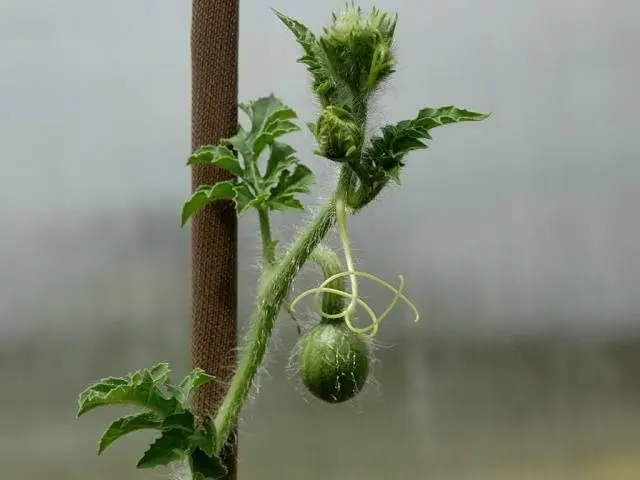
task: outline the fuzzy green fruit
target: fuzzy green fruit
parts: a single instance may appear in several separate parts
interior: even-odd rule
[[[369,351],[366,343],[355,333],[350,330],[344,322],[328,321],[322,321],[311,329],[302,340],[299,360],[300,364],[300,372],[303,383],[314,396],[329,403],[339,403],[349,400],[361,391],[367,380],[369,369]]]

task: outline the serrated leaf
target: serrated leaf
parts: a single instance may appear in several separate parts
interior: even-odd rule
[[[209,456],[199,448],[196,448],[192,453],[190,457],[190,466],[195,480],[222,480],[227,478],[228,471],[227,469],[219,457],[213,455]]]
[[[314,177],[310,169],[304,165],[299,163],[295,155],[295,150],[288,145],[275,142],[272,147],[264,180],[264,187],[268,192],[268,197],[265,201],[265,205],[271,210],[288,211],[305,210],[301,201],[295,198],[296,194],[310,192],[309,188],[314,182]]]
[[[293,34],[298,44],[303,48],[304,55],[297,60],[306,66],[313,79],[313,89],[317,94],[321,102],[323,107],[332,103],[337,105],[342,103],[338,96],[338,91],[336,82],[331,73],[331,68],[324,52],[317,38],[309,28],[300,22],[272,9],[276,15]]]
[[[271,190],[271,198],[276,198],[291,195],[295,193],[309,193],[309,188],[314,182],[314,177],[312,172],[309,168],[302,164],[297,164],[293,170],[294,171],[286,170],[281,172],[278,183]]]
[[[294,35],[296,39],[307,55],[314,55],[314,50],[317,44],[317,40],[315,36],[307,26],[296,20],[289,17],[274,9],[272,9],[276,15],[289,29]]]
[[[303,204],[295,196],[295,194],[310,192],[309,188],[314,182],[314,177],[310,169],[304,165],[297,163],[293,169],[286,168],[281,170],[277,183],[271,187],[269,197],[265,203],[271,210],[288,211],[305,210]]]
[[[165,397],[160,388],[162,383],[167,379],[168,369],[162,364],[151,369],[145,369],[133,373],[126,379],[108,378],[88,387],[79,397],[78,416],[99,407],[114,405],[134,405],[151,410],[164,417],[174,412],[179,405],[176,399]]]
[[[266,188],[270,186],[278,181],[280,173],[289,166],[295,164],[297,160],[295,155],[296,151],[292,146],[281,142],[274,141],[270,147],[270,155],[267,162],[267,167],[263,178],[263,182]]]
[[[388,125],[382,128],[382,135],[372,137],[370,146],[364,154],[365,160],[384,170],[392,177],[397,177],[397,167],[402,166],[402,158],[410,151],[427,148],[427,145],[422,141],[431,139],[430,130],[436,127],[458,122],[475,121],[486,119],[489,115],[458,108],[454,106],[446,106],[438,108],[425,108],[420,110],[414,119],[404,120],[393,125]]]
[[[400,174],[401,166],[403,166],[399,164],[399,165],[392,169],[387,171],[387,176],[390,180],[394,181],[397,185],[401,184]]]
[[[189,411],[183,411],[168,416],[162,421],[161,428],[163,430],[172,430],[177,429],[182,430],[188,432],[189,435],[195,432],[195,419],[193,414]]]
[[[111,423],[102,436],[99,444],[98,453],[99,455],[116,440],[129,433],[144,429],[160,429],[162,422],[155,413],[148,412],[138,414],[125,416],[118,419]]]
[[[88,387],[82,392],[80,394],[78,400],[78,409],[87,401],[87,398],[98,394],[105,394],[119,386],[126,385],[128,384],[128,380],[124,378],[114,377],[108,377],[100,380],[96,383]],[[82,415],[78,412],[78,416]]]
[[[199,448],[210,457],[213,456],[215,449],[215,443],[216,439],[215,436],[205,431],[196,431],[189,439],[190,443],[195,446]]]
[[[176,461],[182,460],[188,452],[189,448],[189,433],[182,429],[163,430],[161,436],[154,441],[147,450],[137,464],[137,468],[142,469],[153,468],[159,466],[165,466]]]
[[[218,147],[207,146],[197,150],[189,160],[189,164],[204,163],[216,163],[225,168],[239,174],[242,168],[242,174],[232,181],[220,182],[213,186],[200,186],[183,206],[181,217],[183,226],[201,207],[222,199],[233,199],[238,217],[242,215],[251,207],[258,208],[265,205],[270,206],[269,199],[275,200],[274,194],[282,198],[272,204],[278,209],[300,209],[301,202],[290,198],[295,193],[305,193],[309,191],[308,186],[314,181],[310,171],[307,167],[300,168],[294,147],[276,140],[281,136],[300,129],[293,121],[297,117],[295,112],[272,94],[251,102],[239,104],[239,108],[250,118],[250,126],[248,130],[239,125],[236,135],[223,140]],[[262,153],[268,146],[270,151],[263,176],[257,162]],[[238,154],[242,157],[243,162],[239,162]]]
[[[217,435],[214,416],[210,414],[205,414],[201,419],[201,423],[202,427],[195,430],[191,438],[192,444],[196,445],[210,457],[214,455],[217,437]]]
[[[170,372],[171,372],[169,364],[165,362],[156,364],[149,369],[150,374],[153,380],[157,384],[161,384],[167,382],[169,379]],[[141,370],[137,372],[142,372]]]
[[[415,138],[409,137],[400,137],[395,140],[392,145],[393,151],[398,152],[403,152],[405,153],[417,149],[422,149],[427,148],[427,145],[421,141]],[[428,138],[427,136],[423,138]]]
[[[271,143],[277,138],[288,133],[299,130],[299,128],[292,120],[297,118],[295,111],[286,105],[272,94],[247,103],[240,103],[239,108],[250,118],[251,128],[247,131],[241,128],[237,134],[228,140],[239,152],[251,158],[244,158],[245,162],[255,162],[265,147]]]
[[[253,193],[246,184],[242,183],[233,186],[233,191],[234,189],[234,194],[233,198],[235,202],[237,215],[240,216],[244,214],[251,206],[256,206],[260,203]]]
[[[203,146],[192,153],[192,155],[188,158],[187,165],[209,164],[222,168],[239,177],[243,177],[244,173],[243,169],[233,151],[223,146]]]
[[[304,210],[303,204],[297,199],[292,196],[282,196],[277,198],[268,200],[268,204],[270,209],[275,210],[286,212],[287,211],[300,211]]]
[[[412,123],[417,123],[423,128],[429,130],[439,126],[455,123],[470,121],[480,121],[488,118],[490,114],[479,113],[449,105],[437,108],[424,108],[420,110],[416,119]]]
[[[183,206],[181,216],[182,226],[202,207],[220,200],[233,199],[235,195],[234,188],[235,184],[231,181],[222,181],[212,186],[201,186],[197,188]]]
[[[193,391],[200,386],[214,379],[215,377],[207,373],[203,370],[199,368],[196,368],[189,373],[181,382],[178,386],[174,394],[183,407],[187,408]]]

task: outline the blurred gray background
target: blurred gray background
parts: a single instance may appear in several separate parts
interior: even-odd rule
[[[355,405],[323,406],[305,395],[287,362],[296,333],[290,320],[283,318],[260,382],[260,395],[242,412],[241,479],[468,479],[623,480],[640,478],[640,185],[639,143],[636,137],[640,76],[640,3],[621,0],[450,0],[446,2],[376,1],[378,7],[399,11],[397,75],[378,102],[374,118],[379,125],[413,116],[419,107],[451,104],[494,113],[489,121],[437,129],[430,150],[411,154],[401,185],[352,221],[352,241],[361,266],[390,281],[401,272],[424,318],[416,325],[401,304],[381,329],[374,381]],[[133,466],[151,436],[133,435],[97,458],[97,439],[116,410],[74,418],[76,394],[89,382],[167,359],[181,375],[189,369],[189,232],[179,228],[179,209],[189,190],[188,154],[190,117],[189,2],[151,0],[95,2],[1,0],[0,7],[0,433],[0,479],[147,479],[167,477],[165,471],[139,472]],[[241,1],[240,100],[276,93],[308,122],[316,111],[307,91],[308,81],[297,44],[268,8],[273,7],[319,30],[342,1]],[[249,215],[240,222],[240,321],[252,310],[258,248],[255,218]],[[319,184],[314,194],[324,195],[334,175],[329,166],[308,154]],[[276,224],[282,239],[294,234],[301,217],[282,214]],[[388,294],[366,283],[363,291],[380,306]],[[314,145],[306,132],[291,141],[304,153]],[[299,289],[317,280],[307,273]]]

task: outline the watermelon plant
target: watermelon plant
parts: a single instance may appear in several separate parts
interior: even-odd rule
[[[236,422],[264,357],[274,326],[282,309],[295,316],[296,307],[306,296],[315,295],[315,324],[302,333],[295,351],[302,383],[314,397],[331,404],[346,402],[363,390],[370,373],[371,343],[384,319],[400,299],[419,317],[416,308],[402,292],[404,280],[400,275],[398,288],[372,274],[355,268],[347,229],[348,217],[369,206],[390,183],[398,183],[410,152],[427,148],[432,129],[449,124],[483,120],[489,115],[451,106],[420,109],[414,117],[383,127],[373,134],[367,133],[371,101],[395,71],[394,40],[397,16],[373,8],[369,13],[349,2],[320,33],[314,33],[305,25],[275,10],[276,17],[290,30],[303,52],[298,62],[305,65],[311,78],[311,91],[321,108],[316,120],[307,124],[317,143],[314,153],[333,165],[337,172],[334,192],[289,247],[281,249],[270,228],[270,217],[273,213],[305,210],[302,198],[315,182],[312,170],[299,157],[295,150],[283,137],[299,130],[297,113],[273,94],[239,105],[247,120],[232,137],[195,149],[186,165],[207,164],[228,170],[235,178],[212,185],[200,185],[182,206],[182,226],[204,206],[221,201],[232,201],[239,217],[253,208],[257,213],[262,243],[261,273],[251,327],[238,364],[223,401],[213,416],[197,419],[189,400],[194,390],[213,377],[197,368],[177,384],[171,382],[168,365],[164,363],[120,377],[105,378],[87,388],[79,396],[78,416],[105,405],[138,405],[142,412],[117,419],[107,429],[99,443],[99,453],[125,434],[144,429],[155,429],[160,433],[137,463],[138,468],[150,468],[181,461],[193,480],[225,478],[226,470],[219,457]],[[393,300],[379,315],[359,296],[358,283],[363,279],[377,282],[393,292]],[[319,265],[324,281],[290,300],[293,281],[308,261]],[[337,229],[344,260],[324,242],[331,229]],[[371,320],[364,326],[356,325],[356,312],[363,311]]]

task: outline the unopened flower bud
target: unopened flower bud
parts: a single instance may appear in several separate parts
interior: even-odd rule
[[[328,106],[323,110],[318,119],[315,129],[315,133],[318,143],[318,147],[314,153],[336,161],[341,161],[359,156],[363,137],[362,129],[356,122],[352,113],[343,108],[335,106]]]

